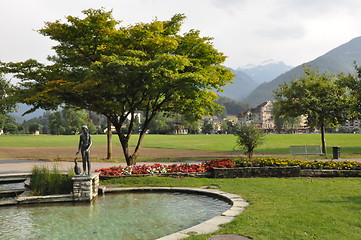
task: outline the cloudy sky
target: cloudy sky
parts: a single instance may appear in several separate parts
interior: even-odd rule
[[[43,27],[45,21],[55,21],[69,15],[76,16],[82,16],[81,11],[85,9],[103,7],[107,10],[113,9],[114,18],[122,21],[121,25],[125,26],[140,22],[149,22],[157,18],[161,20],[167,20],[177,13],[184,13],[187,17],[182,30],[199,29],[203,36],[209,36],[214,38],[214,46],[228,57],[225,65],[234,68],[242,67],[248,64],[258,64],[265,60],[272,59],[284,62],[289,65],[294,66],[310,61],[336,47],[356,37],[361,36],[361,1],[357,0],[56,0],[0,0],[0,61],[21,61],[31,58],[44,62],[47,56],[52,54],[51,47],[54,43],[45,37],[34,31]]]

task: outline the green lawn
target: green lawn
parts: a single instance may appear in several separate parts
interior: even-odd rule
[[[258,240],[281,239],[297,240],[301,239],[340,240],[360,239],[361,231],[361,181],[357,178],[275,178],[249,178],[227,179],[205,179],[185,178],[179,179],[151,177],[147,178],[134,178],[116,179],[109,181],[102,181],[102,184],[115,183],[122,187],[145,186],[166,186],[187,187],[216,186],[227,192],[239,194],[250,203],[246,210],[233,221],[225,225],[217,232],[213,234],[241,234]],[[207,240],[211,235],[193,236],[187,239]]]
[[[234,151],[236,144],[235,145],[236,137],[233,135],[154,135],[150,134],[145,136],[143,147],[163,148],[186,149],[206,150],[217,151]],[[50,147],[71,146],[78,145],[79,136],[69,135],[65,136],[43,135],[36,136],[32,135],[2,135],[0,138],[0,146],[9,147]],[[289,153],[289,145],[320,145],[320,134],[270,134],[266,136],[266,142],[260,147],[256,149],[256,152],[263,153]],[[361,154],[361,134],[327,134],[326,139],[328,146],[328,151],[331,152],[331,146],[341,146],[341,153],[354,154]],[[106,135],[93,135],[93,145],[106,145]],[[114,134],[113,139],[113,145],[120,146],[118,138]],[[136,140],[134,136],[131,140],[131,145],[134,145]]]

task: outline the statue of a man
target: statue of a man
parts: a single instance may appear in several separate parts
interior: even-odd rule
[[[81,175],[86,175],[86,171],[88,176],[89,174],[90,176],[90,148],[92,145],[92,139],[89,133],[88,127],[85,125],[83,125],[82,128],[82,133],[80,136],[79,144],[77,153],[78,155],[81,150],[83,166],[83,174]]]

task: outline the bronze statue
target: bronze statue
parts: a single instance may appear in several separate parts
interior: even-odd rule
[[[87,126],[85,125],[83,126],[82,127],[82,133],[80,136],[79,144],[77,153],[78,155],[81,150],[83,166],[83,174],[81,175],[86,175],[86,171],[88,176],[89,174],[90,176],[90,148],[92,145],[92,139]]]

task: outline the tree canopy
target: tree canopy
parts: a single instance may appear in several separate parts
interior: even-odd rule
[[[10,92],[12,88],[12,86],[10,82],[6,80],[0,72],[0,114],[3,115],[14,111],[16,106],[14,102],[13,101],[9,101],[8,95]]]
[[[346,87],[349,93],[351,100],[351,106],[350,104],[351,110],[351,118],[354,119],[361,119],[361,67],[356,65],[355,66],[356,74],[341,75],[340,78],[342,87]]]
[[[297,117],[303,115],[307,117],[307,123],[309,127],[315,127],[321,131],[322,150],[324,154],[326,154],[325,127],[335,127],[349,119],[351,113],[350,106],[352,105],[350,96],[347,87],[342,86],[342,75],[337,76],[331,73],[324,73],[322,74],[316,70],[305,68],[305,75],[297,80],[282,84],[276,92],[275,90],[275,96],[278,108],[278,113],[280,116]]]
[[[14,73],[22,81],[16,90],[19,101],[32,105],[34,110],[38,108],[49,109],[54,109],[61,104],[66,104],[102,114],[108,118],[116,129],[122,146],[125,158],[128,164],[132,164],[138,156],[140,144],[151,121],[157,112],[165,112],[181,114],[190,119],[198,119],[205,115],[212,115],[216,111],[221,111],[221,106],[214,102],[218,96],[213,92],[218,91],[232,80],[234,75],[221,65],[227,58],[213,47],[212,38],[208,37],[202,37],[199,31],[193,29],[180,35],[180,28],[186,16],[179,14],[174,15],[170,20],[164,21],[155,20],[149,23],[140,23],[124,27],[118,26],[120,22],[113,19],[112,12],[102,9],[83,10],[84,18],[68,16],[65,23],[59,20],[52,22],[46,22],[45,27],[38,32],[58,43],[53,48],[56,54],[48,58],[53,64],[43,64],[31,59],[24,62],[2,64],[5,71]],[[130,152],[128,143],[133,131],[135,115],[138,111],[142,111],[144,120],[141,128],[137,145],[133,153]],[[127,129],[122,128],[126,121],[130,122]]]

